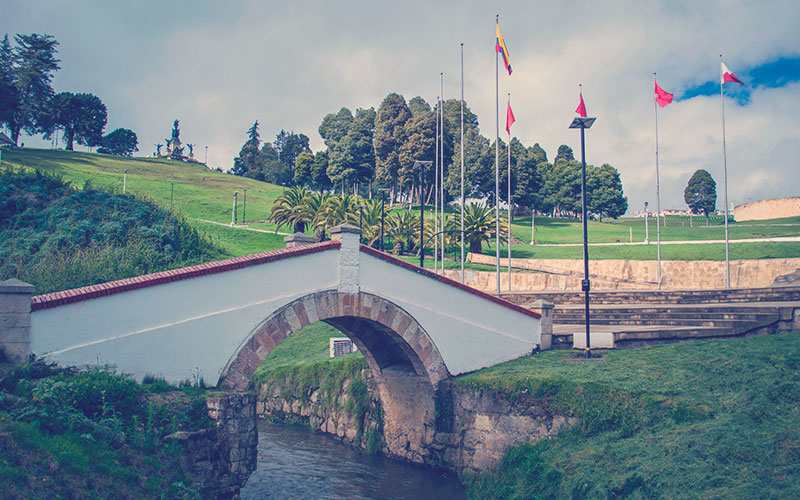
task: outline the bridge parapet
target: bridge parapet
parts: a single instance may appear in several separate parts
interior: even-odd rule
[[[34,291],[34,286],[14,278],[0,282],[0,349],[7,360],[14,362],[22,362],[27,359],[30,353],[31,333],[31,298]]]

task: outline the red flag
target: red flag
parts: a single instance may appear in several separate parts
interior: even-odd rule
[[[673,94],[667,92],[660,87],[654,79],[655,85],[655,100],[659,106],[663,108],[667,105],[672,102],[673,98]]]
[[[510,99],[508,102],[507,110],[506,129],[508,134],[510,135],[510,129],[511,125],[515,122],[515,118],[512,109],[510,105]]]
[[[580,101],[579,105],[575,111],[577,113],[582,117],[585,118],[587,117],[587,113],[584,101],[582,95],[582,91],[580,94]]]
[[[722,85],[729,82],[735,82],[744,85],[728,68],[721,60],[721,65],[722,79],[721,81]]]

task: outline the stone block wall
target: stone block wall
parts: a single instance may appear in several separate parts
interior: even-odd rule
[[[31,311],[31,298],[34,291],[33,286],[16,279],[11,279],[0,282],[0,352],[0,356],[11,362],[24,362],[30,353]]]
[[[217,424],[212,428],[193,432],[179,431],[165,438],[182,444],[184,452],[180,457],[180,467],[197,482],[203,483],[203,497],[221,500],[234,500],[239,498],[239,492],[256,466],[258,438],[256,412],[256,395],[248,393],[229,393],[210,397],[206,401],[208,416]]]
[[[512,272],[512,291],[543,290],[580,290],[583,276],[583,261],[572,259],[512,259],[512,265],[516,268],[534,272]],[[657,277],[657,261],[609,260],[590,260],[589,264],[592,290],[653,290],[658,288]],[[725,287],[725,261],[662,261],[662,289],[671,290],[710,289],[721,289]],[[770,286],[777,277],[793,272],[800,267],[800,257],[799,258],[730,260],[731,276],[731,288],[757,288]],[[469,271],[466,277],[467,284],[481,290],[492,291],[496,289],[495,272]],[[495,257],[487,255],[469,254],[470,262],[494,265]],[[508,291],[508,275],[504,271],[501,275],[501,290]],[[460,280],[460,271],[446,270],[446,276]],[[501,259],[501,267],[507,266],[507,259]]]
[[[733,214],[736,221],[762,220],[789,217],[800,216],[800,197],[787,197],[781,198],[754,201],[739,205],[734,208]]]

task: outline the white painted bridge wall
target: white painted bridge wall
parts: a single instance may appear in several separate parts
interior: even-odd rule
[[[31,320],[31,352],[64,366],[88,366],[108,364],[139,379],[148,374],[159,375],[174,383],[200,376],[209,384],[215,384],[230,357],[261,321],[278,308],[314,290],[335,289],[338,281],[338,251],[326,251],[220,273],[171,282],[33,312]]]
[[[201,376],[209,384],[216,383],[228,362],[261,322],[282,306],[298,298],[321,291],[335,289],[347,293],[368,292],[386,299],[404,309],[422,326],[438,349],[450,374],[455,375],[476,370],[528,354],[540,343],[541,331],[539,319],[451,285],[359,251],[357,235],[342,234],[341,250],[328,250],[230,271],[191,278],[35,311],[31,318],[31,352],[64,366],[110,365],[139,379],[148,374],[160,376],[173,383]]]
[[[529,354],[540,342],[541,329],[539,320],[471,293],[383,261],[362,252],[360,264],[360,290],[386,298],[405,309],[423,327],[437,347],[451,375],[456,375],[473,371]]]

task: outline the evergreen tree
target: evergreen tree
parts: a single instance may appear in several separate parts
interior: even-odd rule
[[[604,164],[600,167],[587,167],[587,211],[603,217],[617,218],[625,213],[628,207],[627,199],[624,195],[620,175],[616,168],[608,164]]]
[[[560,145],[557,151],[557,154],[554,160],[554,165],[559,159],[563,159],[569,162],[575,160],[572,148],[566,145]]]
[[[710,221],[709,214],[715,210],[717,194],[716,191],[716,184],[709,172],[703,169],[698,169],[691,177],[684,192],[684,199],[687,204],[693,213],[703,213],[706,217],[708,226]]]
[[[378,109],[375,121],[375,130],[373,142],[374,146],[376,169],[376,180],[384,185],[396,186],[398,173],[401,165],[399,157],[401,148],[406,140],[406,132],[405,125],[412,116],[403,96],[396,93],[390,93],[384,99]]]
[[[17,144],[22,129],[31,135],[39,131],[38,120],[53,94],[51,83],[54,72],[59,69],[59,61],[55,56],[58,43],[52,36],[33,33],[29,35],[15,35],[16,46],[12,51],[12,56],[8,55],[9,44],[5,41],[1,46],[3,64],[7,66],[12,60],[10,72],[4,77],[11,80],[14,90],[10,100],[8,93],[5,98],[13,106],[3,112],[3,121],[11,131],[11,139]]]
[[[256,148],[259,148],[261,143],[260,138],[259,129],[258,131],[259,124],[257,119],[252,126],[247,130],[248,140],[247,142],[253,144]]]

